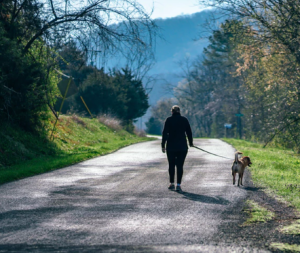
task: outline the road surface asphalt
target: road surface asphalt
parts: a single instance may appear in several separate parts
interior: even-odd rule
[[[235,151],[233,147],[218,139],[195,139],[194,144],[213,153],[232,158],[228,160],[210,155],[196,149],[190,148],[186,160],[182,185],[183,193],[168,190],[168,167],[166,155],[161,152],[160,140],[135,144],[108,155],[96,158],[62,169],[0,186],[0,252],[268,252],[252,245],[250,241],[228,241],[222,230],[223,225],[240,223],[240,213],[234,212],[247,196],[247,189],[232,185],[231,166]]]

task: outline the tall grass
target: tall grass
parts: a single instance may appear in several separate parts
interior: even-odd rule
[[[146,137],[146,133],[143,129],[139,129],[135,127],[134,132],[134,134],[140,137]]]
[[[97,118],[99,122],[116,131],[120,131],[122,128],[121,120],[120,120],[115,117],[108,115],[99,115]]]

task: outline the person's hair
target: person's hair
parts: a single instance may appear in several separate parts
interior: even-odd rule
[[[174,113],[180,113],[180,107],[177,105],[173,105],[175,106],[172,106],[171,112]]]

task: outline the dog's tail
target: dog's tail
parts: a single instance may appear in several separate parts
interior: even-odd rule
[[[238,151],[235,153],[235,161],[233,162],[237,163],[238,161],[238,155],[243,153]]]

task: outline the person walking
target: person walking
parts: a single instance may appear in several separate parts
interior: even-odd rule
[[[177,169],[177,179],[176,192],[182,192],[181,186],[181,182],[183,174],[183,167],[184,163],[188,150],[186,137],[187,135],[190,147],[194,146],[193,145],[193,140],[191,128],[188,119],[180,115],[180,108],[178,105],[174,105],[171,110],[172,116],[167,118],[165,122],[162,134],[162,141],[161,145],[163,153],[167,152],[167,156],[169,165],[169,174],[170,184],[168,189],[175,190],[174,180],[175,174],[175,165]]]

